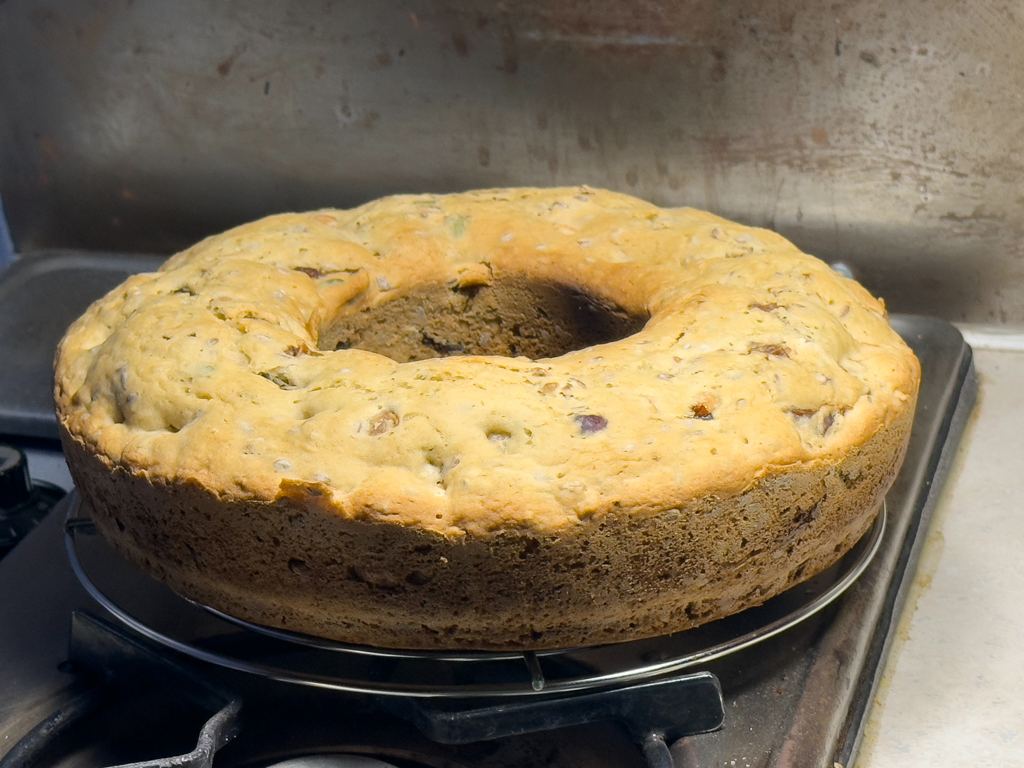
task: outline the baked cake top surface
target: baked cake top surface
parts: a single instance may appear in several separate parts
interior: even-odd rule
[[[884,306],[860,286],[771,232],[742,226],[694,209],[663,209],[625,195],[585,188],[516,189],[384,198],[357,208],[273,216],[214,236],[173,257],[156,273],[135,276],[94,304],[69,330],[58,351],[55,389],[60,421],[69,434],[110,463],[162,483],[198,482],[220,496],[267,500],[300,496],[339,515],[374,517],[454,535],[520,527],[554,529],[617,509],[653,515],[702,495],[739,493],[765,474],[808,463],[835,462],[913,406],[921,371],[915,357],[886,322]]]

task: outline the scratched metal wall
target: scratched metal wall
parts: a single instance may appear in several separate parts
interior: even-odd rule
[[[665,205],[696,205],[742,221],[777,229],[811,252],[851,263],[865,282],[895,309],[977,321],[1024,322],[1024,6],[999,2],[884,2],[612,0],[437,0],[433,2],[209,2],[8,0],[0,3],[0,190],[19,249],[59,246],[170,252],[210,232],[275,210],[352,205],[389,192],[583,183],[626,191]]]

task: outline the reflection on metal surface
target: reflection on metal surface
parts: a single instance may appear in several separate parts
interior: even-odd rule
[[[1,200],[0,201],[0,271],[7,267],[14,258],[14,247],[6,217]]]
[[[315,755],[292,759],[273,764],[267,768],[396,768],[392,763],[388,763],[372,758],[340,754],[333,754],[329,755]]]
[[[1024,352],[1024,326],[1020,325],[999,326],[970,323],[958,323],[957,326],[963,335],[966,342],[975,350],[986,350],[1016,352]]]

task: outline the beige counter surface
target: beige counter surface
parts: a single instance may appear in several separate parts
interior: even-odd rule
[[[1024,334],[994,334],[964,328],[965,336],[974,347],[979,383],[978,400],[929,530],[913,588],[902,616],[859,753],[857,768],[964,766],[1009,768],[1024,765]]]

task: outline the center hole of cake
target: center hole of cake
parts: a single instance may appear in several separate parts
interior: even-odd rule
[[[318,345],[321,350],[356,348],[381,354],[399,362],[466,355],[524,356],[533,359],[555,358],[572,351],[623,339],[641,330],[650,317],[645,313],[632,312],[577,288],[526,278],[503,278],[489,283],[425,285],[365,307],[346,306],[321,326]]]

